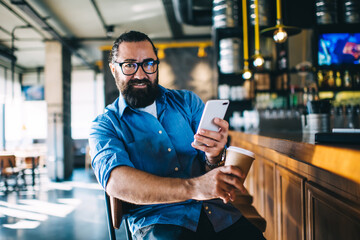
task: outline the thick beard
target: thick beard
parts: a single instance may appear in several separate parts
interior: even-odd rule
[[[146,79],[132,79],[126,83],[118,81],[118,77],[117,76],[116,82],[119,89],[121,93],[128,105],[134,108],[143,108],[150,105],[154,102],[157,97],[159,93],[158,78],[158,73],[157,76],[153,84],[152,84],[150,80]],[[140,83],[144,83],[146,84],[146,88],[138,89],[134,88],[134,85]]]

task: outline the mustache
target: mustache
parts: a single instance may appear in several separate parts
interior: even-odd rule
[[[132,79],[134,80],[130,80],[128,83],[129,87],[130,86],[138,84],[143,84],[143,83],[147,85],[151,85],[152,84],[150,80],[146,79]]]

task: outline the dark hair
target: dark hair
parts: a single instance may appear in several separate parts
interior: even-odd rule
[[[114,42],[112,49],[110,53],[109,59],[109,63],[113,63],[116,61],[118,54],[119,45],[123,42],[132,42],[149,41],[151,44],[155,53],[156,56],[157,54],[157,50],[154,45],[150,38],[144,33],[136,31],[129,31],[131,32],[126,32],[120,35]]]

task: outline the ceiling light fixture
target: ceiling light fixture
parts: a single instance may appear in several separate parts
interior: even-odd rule
[[[259,9],[258,0],[254,0],[254,4],[255,22],[254,30],[255,34],[255,55],[251,58],[255,59],[253,61],[253,65],[256,67],[261,67],[264,63],[264,59],[260,53],[260,49],[259,30]]]
[[[159,60],[160,58],[160,60],[165,58],[166,55],[165,54],[164,48],[158,48],[158,54],[157,52],[158,58]]]
[[[248,36],[247,17],[247,8],[246,1],[248,0],[242,0],[242,6],[243,24],[243,43],[244,61],[244,68],[242,72],[242,78],[246,80],[251,78],[252,74],[250,70],[249,69],[249,64],[248,59],[249,61],[248,50]]]
[[[113,36],[114,32],[114,25],[108,25],[110,26],[106,26],[106,35],[109,39],[110,38]]]
[[[166,42],[159,43],[155,43],[155,46],[158,50],[158,58],[160,59],[164,59],[165,57],[165,49],[172,48],[195,48],[197,47],[198,49],[197,56],[201,58],[202,57],[206,57],[207,55],[205,48],[213,46],[211,41],[203,41],[201,42],[174,42],[164,43]]]
[[[207,55],[206,50],[205,52],[205,47],[203,45],[199,45],[197,56],[200,58],[206,57]]]
[[[261,35],[262,34],[267,37],[273,37],[274,41],[277,43],[282,43],[286,41],[289,36],[295,35],[301,32],[301,29],[296,27],[287,26],[283,25],[282,21],[281,8],[281,0],[276,0],[276,11],[277,15],[276,24],[274,27],[267,28],[261,31]]]

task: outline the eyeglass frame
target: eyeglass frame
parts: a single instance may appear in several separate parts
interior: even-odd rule
[[[127,61],[119,63],[120,62],[114,62],[117,63],[119,65],[121,70],[124,75],[129,76],[136,74],[137,70],[138,71],[140,65],[142,69],[146,74],[153,74],[157,72],[158,70],[158,66],[160,62],[159,60],[149,59],[145,59],[144,61],[140,62],[135,62]],[[135,72],[131,74],[125,74],[122,68],[122,65],[126,63],[129,63],[136,64],[137,67],[136,68]],[[143,66],[143,64],[146,62],[150,62],[148,61],[152,61],[157,64],[156,70],[154,72],[150,73],[146,71],[145,70]]]

